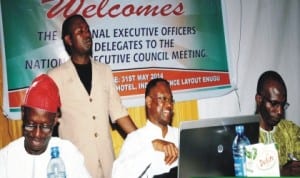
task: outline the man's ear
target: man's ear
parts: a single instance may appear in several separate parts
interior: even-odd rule
[[[24,119],[24,109],[25,109],[23,105],[21,107],[21,116],[22,122]]]
[[[54,126],[58,124],[59,120],[59,116],[58,118],[59,114],[57,112],[54,119]]]
[[[61,110],[62,109],[58,108],[54,119],[54,125],[57,125],[59,123],[59,119],[61,116]]]
[[[145,102],[147,108],[151,108],[152,98],[150,96],[146,96],[145,100],[146,104]]]
[[[69,45],[70,46],[72,46],[71,36],[70,35],[66,35],[64,38],[65,43]]]
[[[255,96],[256,103],[259,107],[260,103],[261,105],[262,99],[261,95],[257,94]]]
[[[55,126],[58,122],[58,117],[56,116],[54,120],[55,124]]]

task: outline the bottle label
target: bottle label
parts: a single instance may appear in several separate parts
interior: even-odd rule
[[[46,177],[51,178],[66,178],[66,176],[64,172],[60,173],[52,173],[48,174],[48,176]]]
[[[246,172],[245,167],[245,161],[244,157],[239,156],[235,156],[234,158],[234,162],[235,176],[246,176],[245,173],[246,173],[245,170]]]

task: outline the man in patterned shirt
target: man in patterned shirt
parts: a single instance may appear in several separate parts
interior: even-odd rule
[[[291,175],[300,175],[300,127],[292,122],[285,119],[285,112],[289,105],[287,101],[287,89],[285,84],[281,76],[277,72],[273,71],[265,71],[260,77],[258,81],[257,88],[257,92],[255,98],[257,107],[255,112],[260,115],[260,133],[259,142],[266,143],[275,143],[278,150],[280,166],[280,173],[282,176]]]

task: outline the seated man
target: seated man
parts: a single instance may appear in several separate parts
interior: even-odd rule
[[[266,143],[275,143],[278,150],[280,167],[280,171],[281,175],[300,175],[300,162],[295,160],[300,160],[300,129],[297,125],[292,122],[285,119],[285,111],[289,105],[287,102],[287,89],[285,84],[281,76],[277,73],[273,71],[267,71],[261,75],[258,81],[257,88],[257,92],[255,97],[256,101],[257,108],[256,112],[260,115],[260,133],[259,142]]]
[[[146,126],[143,127],[129,134],[125,140],[120,152],[119,157],[114,161],[112,175],[113,178],[131,178],[146,177],[151,178],[155,176],[160,177],[166,173],[170,172],[171,168],[176,168],[178,163],[178,129],[170,126],[173,115],[173,108],[174,102],[172,93],[170,87],[169,82],[163,79],[159,78],[158,79],[154,79],[149,82],[146,88],[145,97],[145,104],[147,120]]]
[[[60,107],[60,99],[57,86],[56,85],[51,78],[44,74],[42,74],[35,79],[27,91],[23,104],[21,107],[23,126],[22,125],[23,136],[7,145],[7,146],[0,150],[0,178],[16,178],[20,177],[25,178],[38,178],[47,177],[47,166],[51,157],[50,153],[53,146],[59,146],[60,156],[64,162],[66,171],[66,176],[72,178],[90,178],[90,175],[84,165],[84,159],[79,151],[71,142],[55,137],[51,136],[54,127],[57,123],[58,108]]]

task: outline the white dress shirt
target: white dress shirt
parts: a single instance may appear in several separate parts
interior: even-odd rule
[[[119,157],[114,161],[112,174],[112,178],[131,178],[146,177],[150,178],[156,175],[164,173],[169,172],[171,168],[178,166],[178,159],[170,165],[166,165],[164,159],[165,156],[163,152],[155,151],[151,142],[155,139],[160,139],[168,141],[174,143],[178,148],[178,129],[174,127],[168,126],[168,131],[164,139],[162,136],[162,130],[148,120],[145,126],[135,131],[130,133],[125,140],[121,149]]]
[[[59,148],[60,156],[64,162],[66,171],[66,177],[71,178],[89,178],[91,177],[88,172],[84,165],[84,158],[76,147],[70,142],[56,137],[52,137],[49,142],[48,146],[45,152],[39,155],[32,155],[27,153],[24,147],[24,137],[22,137],[7,145],[7,146],[0,150],[0,178],[47,178],[47,166],[49,161],[51,157],[51,146],[58,146]]]

